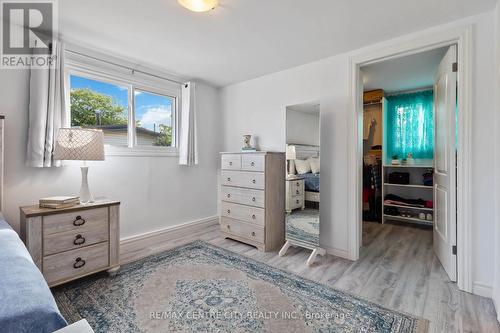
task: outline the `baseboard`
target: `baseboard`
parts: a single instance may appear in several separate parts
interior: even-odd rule
[[[346,259],[351,260],[349,253],[347,250],[339,249],[323,245],[320,244],[320,246],[326,250],[327,254],[339,257]]]
[[[219,220],[218,216],[211,216],[206,218],[196,220],[176,225],[145,233],[123,238],[120,241],[120,263],[123,264],[140,259],[146,256],[154,254],[161,251],[161,246],[165,246],[165,243],[186,236],[199,232],[205,228],[218,224]]]
[[[492,286],[487,285],[483,283],[475,281],[474,283],[473,281],[473,286],[472,293],[476,295],[485,297],[490,298],[492,298],[493,294],[493,290]]]

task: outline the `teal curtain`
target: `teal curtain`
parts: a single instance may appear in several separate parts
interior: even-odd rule
[[[386,132],[387,156],[390,160],[395,154],[400,159],[406,158],[409,152],[413,154],[413,158],[420,159],[432,159],[434,148],[434,131],[433,108],[433,90],[427,90],[413,93],[393,95],[387,97],[386,120]]]

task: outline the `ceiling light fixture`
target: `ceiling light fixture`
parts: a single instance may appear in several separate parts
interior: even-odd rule
[[[194,12],[205,12],[213,9],[217,6],[219,1],[217,0],[178,0],[178,3],[182,5],[184,7]]]

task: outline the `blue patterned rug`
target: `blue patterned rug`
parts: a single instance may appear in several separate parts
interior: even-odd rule
[[[104,273],[81,279],[53,289],[54,296],[64,317],[71,323],[85,317],[96,332],[304,332],[427,332],[428,321],[399,312],[393,311],[351,295],[239,255],[201,241],[191,243],[124,266],[114,278]]]

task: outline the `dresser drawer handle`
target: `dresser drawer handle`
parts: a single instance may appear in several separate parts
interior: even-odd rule
[[[230,214],[231,210],[229,209],[227,209],[227,213]]]
[[[252,201],[255,202],[256,200],[256,198],[254,197],[252,197]]]
[[[227,197],[228,198],[232,197],[231,196],[228,192]]]
[[[252,216],[252,219],[256,219],[256,215],[254,213]]]
[[[227,225],[227,229],[230,229],[230,225]]]
[[[73,245],[80,245],[85,243],[86,239],[80,234],[76,235],[75,239],[73,243],[75,244]]]
[[[252,161],[251,164],[252,167],[255,166],[255,162]]]
[[[84,225],[86,221],[81,216],[77,216],[73,222],[73,225],[76,226],[80,226]]]
[[[256,180],[254,178],[252,181],[253,184],[256,184]]]
[[[231,167],[233,164],[233,162],[230,161],[229,164]]]
[[[256,236],[255,232],[252,232],[251,234],[254,238]]]
[[[230,183],[231,179],[230,177],[229,177],[227,177],[227,181],[229,181]]]
[[[74,268],[76,269],[80,268],[84,266],[86,262],[82,258],[78,257],[77,259],[76,257],[75,263],[73,265]]]

